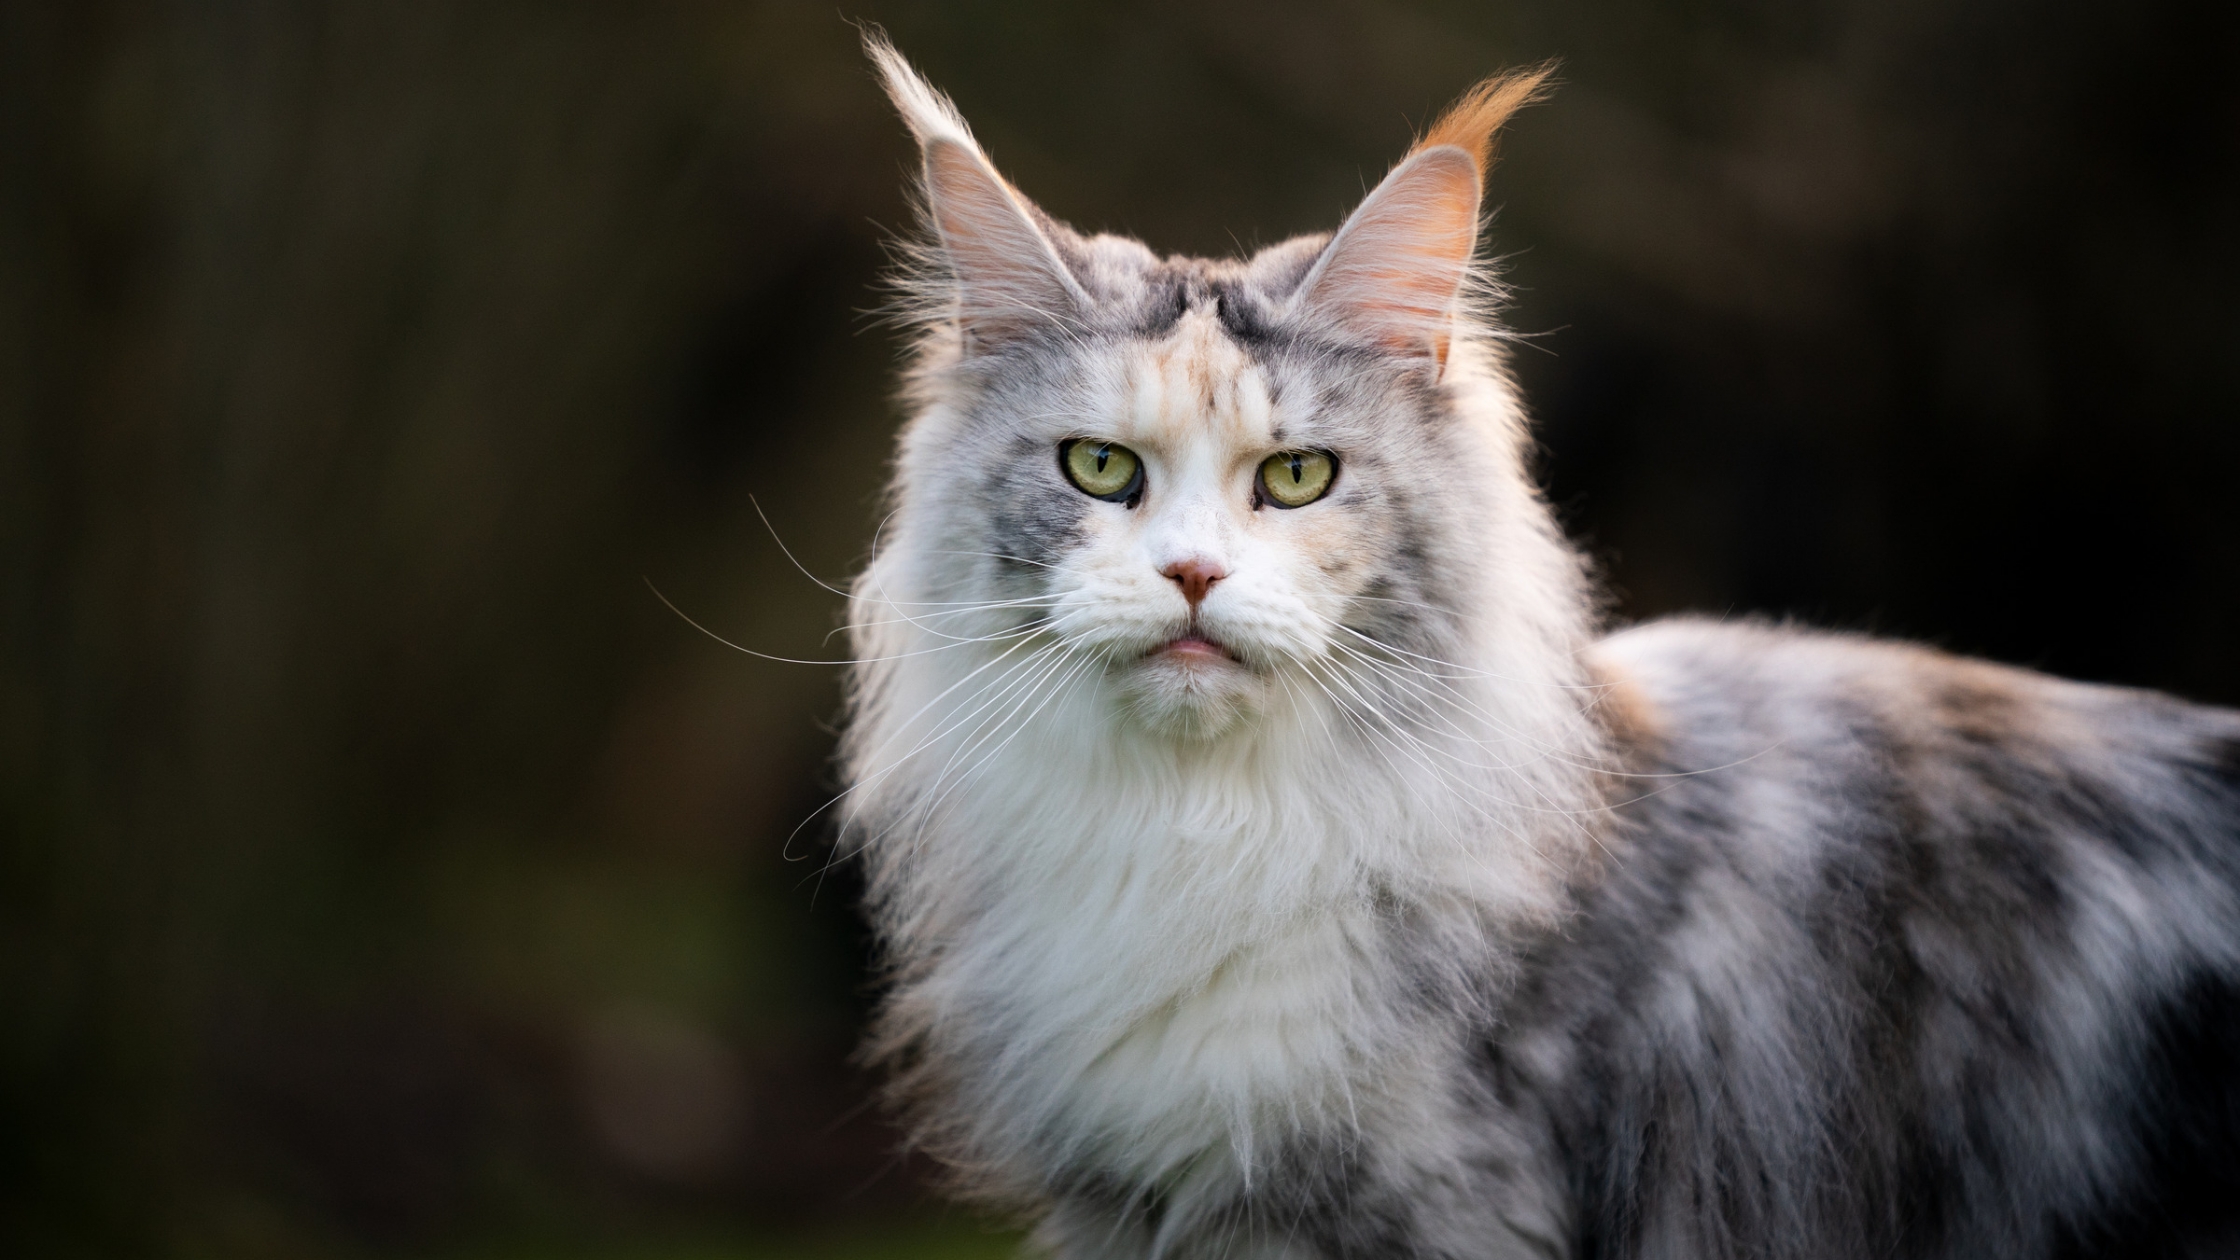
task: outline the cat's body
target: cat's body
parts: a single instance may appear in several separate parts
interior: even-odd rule
[[[2239,1191],[2240,716],[1861,640],[1758,627],[1667,622],[1596,640],[1588,583],[1523,471],[1525,425],[1490,335],[1462,306],[1491,131],[1535,84],[1496,82],[1437,127],[1335,236],[1280,244],[1246,263],[1159,259],[1131,241],[1074,236],[1001,183],[946,104],[875,43],[889,86],[926,150],[931,271],[893,508],[857,597],[848,834],[863,850],[893,985],[874,1041],[926,1143],[953,1163],[963,1188],[1030,1211],[1061,1256],[2060,1255],[2171,1245],[2240,1248],[2216,1196]]]
[[[2164,1255],[2182,1237],[2217,1255],[2240,1251],[2240,1126],[2240,715],[2122,689],[2079,685],[1897,645],[1760,628],[1669,621],[1619,634],[1594,650],[1642,690],[1631,764],[1682,776],[1618,809],[1617,854],[1565,931],[1540,943],[1487,1068],[1496,1092],[1545,1108],[1576,1197],[1571,1232],[1593,1254],[1884,1256]]]

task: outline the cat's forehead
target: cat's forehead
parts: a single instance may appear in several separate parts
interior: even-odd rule
[[[1154,339],[1173,333],[1187,314],[1205,313],[1214,317],[1234,340],[1263,344],[1277,338],[1278,313],[1329,240],[1327,235],[1300,236],[1261,250],[1247,258],[1209,258],[1180,255],[1160,256],[1137,240],[1113,235],[1058,237],[1060,250],[1092,299],[1091,321],[1111,330]]]
[[[1229,447],[1259,447],[1271,443],[1277,429],[1269,369],[1234,338],[1211,309],[1187,309],[1162,336],[1131,338],[1115,347],[1111,370],[1105,374],[1102,409],[1117,423],[1116,439],[1150,448],[1172,450],[1205,443]]]
[[[1085,275],[1110,330],[1120,335],[1107,340],[1096,411],[1115,422],[1110,437],[1150,448],[1176,450],[1194,443],[1255,450],[1275,444],[1282,434],[1278,408],[1281,329],[1275,316],[1328,238],[1298,237],[1245,258],[1158,257],[1136,240],[1103,235],[1074,241],[1074,265]]]

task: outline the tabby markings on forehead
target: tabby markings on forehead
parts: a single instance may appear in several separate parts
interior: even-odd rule
[[[1271,441],[1275,430],[1273,399],[1265,369],[1224,333],[1217,319],[1195,312],[1180,322],[1168,338],[1142,347],[1128,359],[1124,414],[1129,427],[1125,436],[1148,445],[1168,444],[1177,449],[1196,438],[1210,437],[1236,448],[1258,449]]]
[[[1271,298],[1280,296],[1235,275],[1207,275],[1208,271],[1238,266],[1191,259],[1172,261],[1142,278],[1142,292],[1135,304],[1133,332],[1142,337],[1159,337],[1169,332],[1188,315],[1209,313],[1237,343],[1261,351],[1279,348],[1292,340],[1268,309]],[[1278,290],[1285,291],[1299,279],[1296,272],[1272,276]],[[1312,253],[1301,253],[1303,259],[1311,262]],[[1296,269],[1303,272],[1304,261]]]

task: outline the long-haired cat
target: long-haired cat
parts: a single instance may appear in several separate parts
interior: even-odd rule
[[[922,152],[925,236],[912,273],[916,338],[890,508],[856,595],[845,842],[863,854],[890,987],[872,1041],[918,1134],[968,1193],[1024,1211],[1058,1257],[2072,1256],[2240,1251],[2240,715],[1857,638],[1683,619],[1598,637],[1593,589],[1526,472],[1527,424],[1481,298],[1481,184],[1501,122],[1540,90],[1534,72],[1487,81],[1440,119],[1338,229],[1226,261],[1160,256],[1128,238],[1080,235],[1037,209],[994,170],[953,108],[876,35],[869,50]]]

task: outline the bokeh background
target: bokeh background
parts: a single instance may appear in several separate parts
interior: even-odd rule
[[[895,339],[869,318],[911,155],[860,60],[850,19],[877,20],[960,102],[1000,164],[1058,216],[1176,250],[1222,252],[1333,224],[1444,100],[1490,69],[1561,56],[1565,87],[1515,125],[1493,192],[1552,495],[1635,619],[1688,608],[1880,630],[2081,676],[2240,702],[2240,77],[2235,5],[2164,0],[1491,0],[931,4],[11,0],[0,7],[0,1250],[16,1256],[995,1256],[1011,1236],[932,1199],[846,1058],[867,997],[849,874],[820,878],[835,672],[742,657],[687,627],[647,585],[720,634],[782,656],[829,653],[837,602],[785,559],[837,580],[865,555],[890,432]]]

